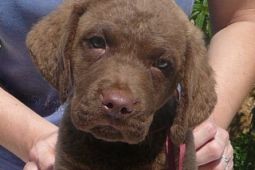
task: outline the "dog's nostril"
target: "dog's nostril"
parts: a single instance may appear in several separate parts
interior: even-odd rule
[[[114,107],[112,103],[109,103],[105,105],[107,108],[112,109]]]
[[[125,108],[122,108],[120,112],[123,114],[128,114],[132,112],[132,110],[127,109],[129,108],[123,107]]]

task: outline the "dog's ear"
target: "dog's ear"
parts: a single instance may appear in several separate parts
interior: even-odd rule
[[[86,0],[84,3],[80,3],[79,0],[73,1],[66,1],[55,10],[47,16],[45,17],[31,29],[27,36],[26,43],[32,57],[33,61],[45,79],[48,81],[59,91],[62,101],[66,100],[72,82],[71,78],[70,49],[72,45],[74,37],[75,37],[76,29],[80,16],[85,12],[86,6]]]
[[[60,38],[59,46],[57,48],[57,65],[55,73],[56,82],[56,86],[59,92],[60,92],[60,96],[62,101],[65,101],[71,93],[73,81],[72,66],[72,48],[76,33],[80,17],[83,15],[86,9],[84,4],[74,4],[73,8],[69,17],[64,27],[65,28]]]
[[[209,64],[208,59],[206,55],[206,50],[202,36],[202,32],[192,25],[189,25],[187,35],[187,43],[186,50],[185,59],[182,70],[180,84],[181,89],[180,92],[180,98],[179,105],[177,109],[177,113],[171,128],[171,134],[173,142],[177,144],[183,143],[185,139],[188,129],[192,129],[203,121],[208,118],[214,107],[216,103],[215,83],[213,71]]]

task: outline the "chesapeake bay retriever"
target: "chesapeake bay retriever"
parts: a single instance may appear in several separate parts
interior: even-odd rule
[[[197,125],[207,118],[215,105],[216,99],[214,88],[215,83],[212,70],[208,63],[201,32],[191,24],[180,8],[172,0],[65,0],[62,5],[35,25],[28,35],[27,44],[34,62],[38,67],[42,74],[60,93],[62,100],[69,102],[60,127],[56,157],[55,170],[163,170],[172,168],[169,157],[174,156],[176,168],[180,167],[186,170],[196,170],[195,153],[191,130]],[[178,165],[180,161],[178,146],[183,143],[187,144],[183,164]],[[165,152],[168,148],[165,144],[168,138],[173,142],[173,149],[170,154]],[[177,96],[176,92],[177,86],[180,89]]]

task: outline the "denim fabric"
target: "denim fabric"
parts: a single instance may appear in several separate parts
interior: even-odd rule
[[[0,44],[1,42],[0,51],[0,84],[8,91],[36,112],[51,122],[58,124],[58,123],[62,116],[63,112],[65,106],[62,106],[55,112],[59,105],[57,92],[42,78],[32,63],[25,45],[25,38],[27,33],[33,24],[39,20],[43,16],[47,14],[55,8],[62,0],[0,0]],[[2,147],[0,147],[0,170],[22,170],[24,165],[22,161]],[[177,2],[183,9],[188,16],[191,12],[193,0],[177,0]]]
[[[54,112],[58,107],[59,103],[56,91],[47,84],[33,65],[26,49],[25,42],[25,38],[26,34],[34,23],[40,18],[48,13],[55,8],[57,4],[62,1],[60,0],[0,0],[0,40],[1,44],[0,53],[0,84],[11,93],[25,104],[31,108],[42,116],[47,116]],[[0,147],[0,170],[22,170],[24,165],[22,161],[2,147]],[[63,113],[58,112],[48,117],[49,121],[57,123]]]
[[[189,16],[191,15],[192,9],[194,2],[194,0],[176,0],[176,3],[182,8],[185,13]]]
[[[32,25],[40,18],[48,13],[55,8],[55,6],[62,0],[49,0],[45,1],[37,0],[14,0],[8,1],[4,0],[0,0],[0,39],[1,43],[0,54],[0,84],[9,92],[41,116],[45,116],[54,112],[59,105],[58,95],[55,89],[52,88],[40,75],[39,71],[35,67],[28,54],[25,43],[25,38]]]

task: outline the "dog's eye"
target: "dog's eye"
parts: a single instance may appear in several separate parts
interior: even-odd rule
[[[169,67],[169,62],[167,60],[163,59],[159,59],[155,61],[157,62],[154,63],[154,66],[160,69],[165,69]]]
[[[99,36],[93,36],[95,37],[91,37],[88,41],[91,47],[94,48],[96,48],[99,49],[97,48],[104,49],[106,48],[106,43],[104,38]]]

